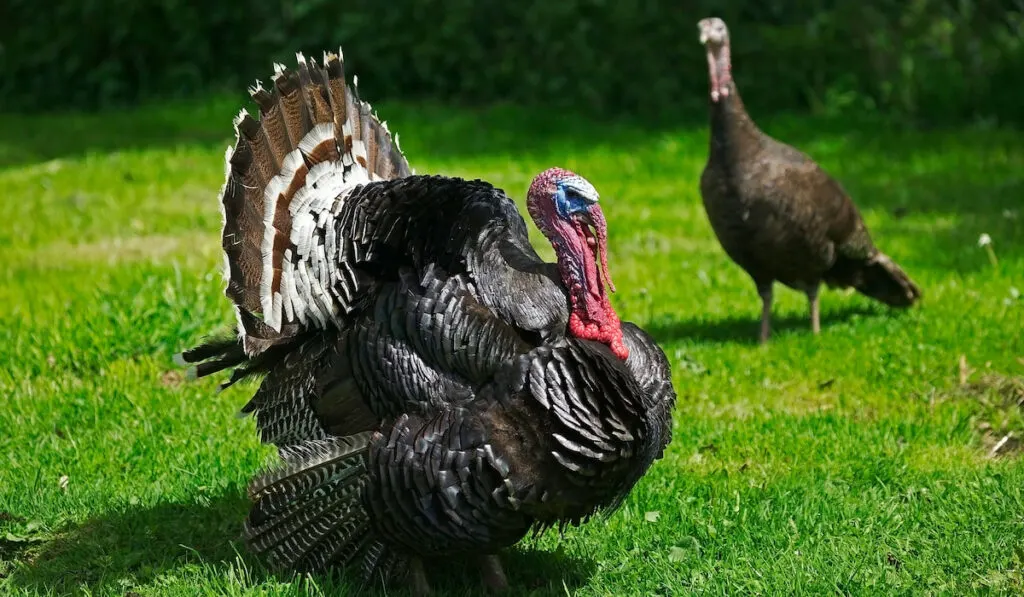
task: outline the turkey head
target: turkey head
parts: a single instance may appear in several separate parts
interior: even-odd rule
[[[528,192],[527,207],[535,224],[551,243],[557,256],[559,270],[563,283],[569,291],[570,305],[569,332],[575,337],[597,341],[608,345],[616,356],[625,361],[630,353],[624,343],[619,319],[609,301],[609,293],[615,291],[608,269],[607,256],[607,226],[602,210],[598,204],[599,196],[593,185],[582,176],[561,168],[550,168],[535,177]]]

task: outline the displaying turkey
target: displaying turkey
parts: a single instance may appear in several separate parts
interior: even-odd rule
[[[893,307],[909,307],[922,296],[918,288],[895,262],[876,248],[857,209],[841,186],[805,154],[764,134],[749,117],[732,77],[729,33],[725,23],[717,17],[699,21],[700,41],[706,48],[710,80],[710,151],[700,184],[703,201],[711,226],[727,254],[752,277],[763,302],[760,341],[769,339],[772,289],[775,280],[808,295],[813,333],[820,331],[818,291],[822,281],[833,287],[849,287]]]
[[[277,66],[272,89],[252,88],[260,120],[243,111],[235,121],[237,142],[227,153],[227,179],[222,192],[227,293],[237,309],[237,336],[209,341],[178,356],[199,377],[234,367],[225,387],[249,375],[264,375],[260,387],[242,411],[254,414],[262,441],[277,445],[284,464],[255,478],[249,489],[253,503],[244,532],[248,546],[277,565],[308,570],[336,566],[360,568],[364,577],[394,578],[407,571],[415,594],[429,592],[423,558],[462,556],[478,559],[486,585],[499,590],[508,583],[495,554],[532,530],[575,524],[616,508],[670,441],[674,394],[668,361],[651,337],[634,325],[619,320],[608,299],[613,288],[607,265],[606,226],[595,188],[581,176],[555,167],[532,180],[527,199],[530,216],[556,249],[557,264],[543,263],[529,244],[526,225],[510,198],[486,182],[413,174],[396,141],[345,82],[341,55],[325,54],[323,68],[299,55],[297,70]]]

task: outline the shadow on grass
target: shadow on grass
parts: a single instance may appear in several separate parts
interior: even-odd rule
[[[191,562],[233,564],[244,549],[240,542],[241,523],[249,507],[244,492],[238,491],[211,498],[208,502],[162,504],[149,508],[107,513],[65,530],[39,549],[22,555],[23,564],[13,575],[13,583],[45,593],[70,594],[85,590],[98,593],[116,587],[122,589],[139,584],[145,584],[166,571]]]
[[[500,557],[508,578],[511,596],[524,595],[538,596],[571,594],[588,582],[595,570],[595,562],[566,554],[560,550],[552,552],[539,550],[527,544],[523,546],[505,550]],[[451,558],[435,562],[425,561],[429,582],[436,595],[463,596],[473,596],[487,594],[480,579],[479,569],[466,558]],[[393,590],[386,591],[376,590],[375,595],[393,594]]]
[[[200,563],[227,571],[241,558],[248,570],[247,579],[257,583],[271,576],[287,582],[290,574],[270,571],[254,556],[247,553],[241,539],[241,527],[250,503],[241,490],[197,502],[162,504],[149,508],[110,513],[93,518],[63,531],[51,540],[17,554],[20,564],[9,580],[15,585],[46,594],[123,593],[131,588],[150,584],[160,576],[183,566]],[[594,571],[593,562],[569,556],[559,551],[552,553],[526,546],[507,550],[500,555],[507,571],[513,595],[565,595],[566,586],[571,590],[586,583]],[[469,562],[462,559],[447,559],[428,566],[429,579],[439,595],[474,595],[482,591],[478,570]],[[344,594],[344,587],[364,587],[360,594],[377,595],[394,594],[396,587],[363,586],[354,572],[335,572],[318,576],[317,583],[323,587],[336,587]]]
[[[755,314],[752,307],[750,315],[734,315],[721,319],[710,320],[697,318],[685,319],[675,319],[664,316],[653,320],[645,328],[659,343],[685,339],[704,342],[757,345],[760,326],[759,308]],[[832,324],[843,323],[861,317],[876,317],[895,314],[901,312],[874,305],[856,304],[822,312],[820,320],[824,332]],[[773,335],[786,331],[793,331],[810,334],[810,317],[808,313],[788,313],[784,315],[774,315],[772,319],[772,331]],[[758,307],[760,303],[755,300],[751,304]]]

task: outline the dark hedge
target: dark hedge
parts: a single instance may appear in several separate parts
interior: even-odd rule
[[[707,85],[703,52],[697,42],[696,20],[709,14],[725,17],[732,31],[736,78],[747,101],[759,110],[879,111],[928,123],[982,119],[1024,123],[1024,0],[920,0],[865,2],[815,0],[722,2],[666,0],[300,0],[292,2],[153,0],[5,0],[0,6],[0,110],[86,109],[229,89],[239,93],[255,78],[269,79],[272,61],[291,63],[297,49],[318,57],[323,49],[343,46],[350,71],[359,75],[361,91],[372,100],[429,98],[456,103],[516,102],[575,107],[582,112],[647,119],[671,118],[702,106]]]

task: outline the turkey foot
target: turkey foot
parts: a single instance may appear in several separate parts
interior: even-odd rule
[[[431,589],[427,579],[421,558],[411,558],[409,563],[408,578],[410,585],[410,592],[413,597],[428,597],[431,593]]]
[[[759,341],[762,344],[766,344],[770,336],[771,318],[772,290],[770,286],[766,288],[759,287],[758,292],[762,300],[762,306],[761,323]]]
[[[493,554],[479,557],[480,572],[483,584],[488,588],[491,593],[503,593],[507,591],[509,587],[506,575],[498,555]]]
[[[806,292],[809,300],[811,321],[812,333],[816,335],[820,333],[820,321],[819,298],[818,288]]]

